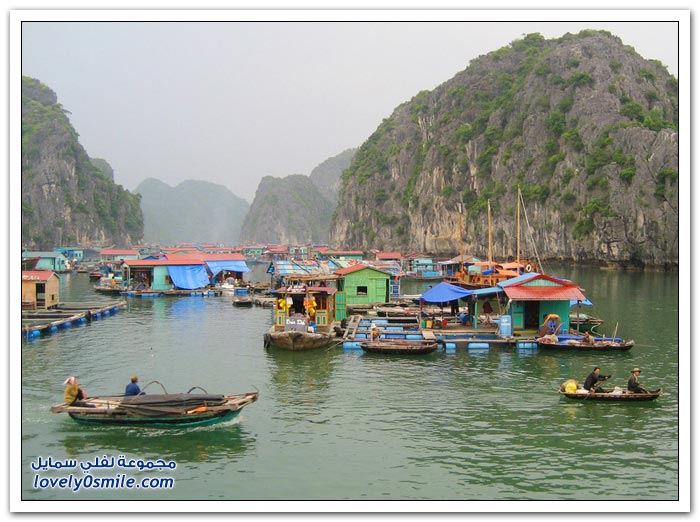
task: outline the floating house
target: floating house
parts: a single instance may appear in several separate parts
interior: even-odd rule
[[[262,256],[265,249],[264,245],[251,245],[242,247],[241,252],[246,258],[251,259],[260,259]]]
[[[385,262],[389,261],[394,262],[401,263],[403,258],[400,252],[377,252],[375,255],[376,261]]]
[[[67,259],[72,260],[81,261],[84,257],[84,249],[81,247],[57,247],[53,251],[62,253]]]
[[[117,261],[136,260],[140,258],[140,254],[139,250],[133,249],[102,249],[100,252],[100,261],[104,262],[107,261]]]
[[[440,274],[432,258],[427,257],[420,255],[411,255],[404,258],[404,270],[408,276],[412,276],[430,278],[435,278],[441,275]]]
[[[34,267],[37,270],[47,270],[57,272],[67,272],[71,270],[71,262],[62,252],[32,251],[22,251],[22,259],[39,258]]]
[[[356,264],[349,267],[334,271],[341,278],[338,282],[338,290],[345,293],[346,304],[351,306],[354,305],[369,305],[377,303],[387,303],[390,299],[390,288],[391,274],[363,264]]]
[[[509,315],[511,316],[513,331],[536,330],[543,324],[546,317],[551,314],[557,314],[561,321],[561,331],[565,332],[570,328],[569,320],[571,300],[585,302],[586,298],[579,287],[574,283],[537,273],[531,273],[513,278],[498,284],[510,303]]]
[[[183,257],[179,259],[131,260],[124,260],[124,279],[129,282],[129,289],[138,291],[167,292],[179,289],[188,290],[204,288],[210,284],[210,278],[204,263],[200,260]]]
[[[481,267],[474,265],[480,262],[480,259],[472,256],[466,256],[459,255],[445,261],[438,262],[438,268],[444,277],[452,278],[453,277],[460,280],[465,280],[464,274],[477,274],[481,273]]]
[[[287,246],[275,245],[268,245],[262,254],[269,260],[282,259],[288,259],[290,255],[289,249]]]
[[[22,271],[22,310],[52,309],[59,305],[60,283],[60,278],[54,271],[47,270]]]
[[[234,253],[219,253],[191,252],[185,255],[177,254],[170,254],[165,257],[169,260],[180,260],[182,259],[197,260],[206,266],[212,284],[223,281],[229,277],[233,277],[239,281],[243,281],[243,274],[250,271],[245,258],[242,254]]]
[[[243,273],[250,271],[243,256],[239,254],[209,254],[202,252],[193,252],[186,255],[182,254],[169,254],[165,258],[155,259],[124,260],[124,278],[129,282],[128,286],[129,290],[145,292],[171,292],[179,290],[195,290],[211,286],[218,278],[229,274],[241,280]]]
[[[364,252],[359,250],[328,250],[322,253],[323,256],[328,258],[349,260],[362,261],[364,257]]]

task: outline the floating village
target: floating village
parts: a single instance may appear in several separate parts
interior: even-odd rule
[[[81,324],[94,322],[126,309],[128,299],[209,298],[229,299],[233,307],[270,307],[273,324],[260,334],[261,345],[268,350],[300,351],[330,349],[413,356],[434,352],[487,351],[491,349],[540,350],[570,352],[616,352],[632,350],[635,341],[617,336],[617,324],[610,336],[598,332],[605,319],[584,312],[593,303],[575,282],[543,273],[537,260],[519,258],[501,262],[459,255],[439,262],[425,255],[394,252],[373,252],[370,260],[362,251],[335,251],[326,246],[296,246],[262,245],[236,247],[202,244],[167,247],[136,245],[128,249],[108,248],[97,250],[63,247],[50,252],[22,252],[22,335],[27,341]],[[81,401],[56,405],[52,412],[68,412],[73,419],[84,422],[168,426],[212,424],[230,418],[258,398],[256,391],[239,395],[168,394],[165,389],[161,394],[85,398]],[[662,395],[662,390],[603,389],[597,380],[584,384],[572,379],[562,383],[558,393],[573,400],[651,401]],[[60,297],[60,277],[68,271],[92,279],[97,301],[79,303],[63,302]],[[268,281],[250,281],[251,268],[270,277]]]

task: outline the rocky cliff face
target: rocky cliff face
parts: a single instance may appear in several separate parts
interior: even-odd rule
[[[234,245],[238,243],[242,223],[250,205],[243,199],[230,192],[226,187],[208,182],[193,180],[184,181],[174,188],[156,179],[150,178],[141,182],[135,191],[140,195],[144,219],[144,241],[166,245],[185,243],[213,242]]]
[[[114,183],[112,169],[105,160],[92,161],[78,141],[78,136],[68,119],[54,92],[38,81],[27,77],[22,77],[22,245],[32,249],[48,249],[62,245],[102,246],[107,245],[127,246],[142,239],[143,221],[138,198]]]
[[[349,149],[338,155],[328,159],[316,167],[309,176],[293,175],[282,178],[266,177],[262,179],[257,189],[255,198],[245,219],[241,231],[241,239],[242,243],[305,244],[323,244],[328,242],[328,232],[333,212],[337,204],[337,197],[342,173],[349,165],[357,149]]]
[[[503,259],[516,254],[516,194],[520,186],[530,227],[522,223],[522,253],[543,258],[640,266],[678,266],[678,83],[659,62],[645,59],[607,32],[586,31],[551,41],[535,33],[471,62],[468,68],[431,92],[424,91],[396,109],[362,146],[346,171],[330,233],[332,246],[344,248],[404,250],[450,255],[460,251],[463,243],[468,254],[484,257],[488,255],[487,205],[492,209],[493,258]]]

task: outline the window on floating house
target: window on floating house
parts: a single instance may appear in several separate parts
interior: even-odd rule
[[[364,296],[368,295],[368,287],[366,286],[358,286],[357,289],[357,294],[355,295],[364,295]]]

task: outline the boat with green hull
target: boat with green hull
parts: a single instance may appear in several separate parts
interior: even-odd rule
[[[70,405],[62,404],[53,406],[50,411],[54,413],[67,413],[73,420],[84,424],[144,426],[151,427],[188,427],[209,425],[230,420],[236,417],[244,407],[258,400],[258,391],[235,395],[214,395],[206,393],[191,393],[195,388],[185,393],[171,393],[129,396],[109,396],[89,397]]]

